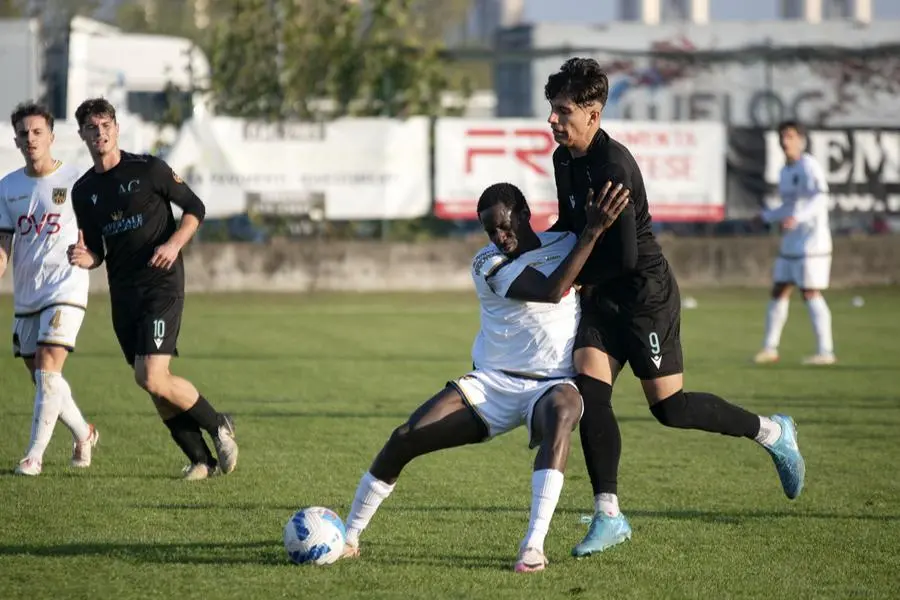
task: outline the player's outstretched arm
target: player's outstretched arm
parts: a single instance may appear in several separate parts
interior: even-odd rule
[[[528,267],[511,284],[506,294],[508,298],[525,301],[558,303],[570,289],[598,240],[613,224],[628,204],[630,191],[621,184],[613,186],[612,182],[607,182],[599,195],[595,195],[593,190],[589,190],[586,205],[587,222],[572,251],[560,265],[550,276],[546,276],[536,269]]]
[[[0,231],[0,278],[4,274],[8,264],[8,260],[11,250],[12,239],[13,233],[5,231]]]
[[[205,205],[187,184],[161,159],[153,158],[154,169],[152,175],[155,187],[162,197],[181,208],[183,212],[180,225],[167,242],[156,248],[155,252],[149,263],[151,267],[166,269],[171,268],[177,259],[179,254],[196,233],[205,215]]]
[[[780,222],[791,216],[793,211],[793,204],[783,203],[776,207],[763,210],[761,214],[762,220],[767,223]]]

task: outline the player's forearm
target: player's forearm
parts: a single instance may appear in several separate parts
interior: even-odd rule
[[[0,233],[0,278],[4,274],[8,264],[8,258],[10,253],[12,236],[6,233]]]
[[[547,286],[546,301],[553,303],[558,303],[572,286],[598,241],[602,236],[602,234],[586,228],[579,236],[574,248],[562,263],[547,279]]]
[[[194,215],[185,213],[182,217],[180,225],[174,234],[170,238],[169,242],[177,246],[179,250],[185,247],[198,230],[200,223],[200,219]]]
[[[790,216],[793,209],[792,204],[782,204],[775,208],[763,210],[761,214],[763,220],[767,223],[779,222]]]

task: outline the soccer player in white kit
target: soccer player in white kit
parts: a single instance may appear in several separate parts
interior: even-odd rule
[[[84,419],[62,374],[63,366],[69,352],[74,350],[77,335],[83,320],[88,298],[88,272],[69,265],[66,248],[78,240],[79,232],[71,200],[71,187],[80,176],[78,168],[53,159],[50,148],[54,138],[53,129],[54,120],[48,109],[33,103],[23,103],[16,107],[11,116],[16,145],[25,158],[26,166],[8,174],[0,181],[0,275],[4,273],[12,248],[14,292],[13,352],[22,357],[35,383],[34,412],[29,449],[14,471],[18,474],[34,476],[41,474],[43,456],[59,418],[73,433],[72,467],[90,467],[93,449],[99,437],[97,430]]]
[[[790,295],[794,287],[800,288],[807,306],[817,341],[817,352],[802,362],[809,365],[830,365],[836,362],[833,344],[831,312],[822,294],[829,285],[832,254],[832,240],[829,222],[828,187],[823,170],[815,158],[805,152],[806,138],[803,127],[796,121],[787,121],[780,124],[778,130],[786,162],[780,174],[779,191],[782,201],[780,206],[763,212],[762,217],[767,223],[780,222],[784,232],[779,255],[775,263],[773,276],[774,282],[766,320],[766,329],[763,347],[755,356],[755,362],[761,364],[776,362],[779,358],[778,349],[782,331],[788,316]]]
[[[580,236],[567,232],[534,233],[530,224],[530,211],[521,190],[510,184],[501,182],[486,189],[478,202],[479,219],[492,242],[474,256],[471,272],[481,309],[481,327],[472,347],[473,371],[448,383],[444,389],[414,411],[407,421],[395,430],[360,481],[346,523],[347,534],[344,558],[359,555],[359,538],[383,500],[390,495],[403,468],[415,458],[430,452],[488,440],[523,425],[528,428],[531,448],[538,447],[532,478],[532,499],[530,523],[515,564],[516,572],[541,571],[547,563],[542,546],[562,488],[570,435],[582,415],[583,403],[574,381],[573,347],[580,314],[580,300],[572,284],[597,240],[627,204],[629,191],[607,184],[595,201],[592,192],[587,203],[587,226]]]

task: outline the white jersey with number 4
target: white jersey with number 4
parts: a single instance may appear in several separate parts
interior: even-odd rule
[[[23,168],[8,174],[0,182],[0,231],[13,232],[12,256],[14,284],[14,302],[16,314],[36,313],[53,304],[67,304],[85,307],[88,299],[89,275],[87,270],[69,265],[67,257],[68,246],[77,242],[78,228],[72,204],[71,189],[81,174],[75,166],[62,163],[55,171],[42,177],[30,177]]]
[[[785,231],[781,245],[781,256],[787,258],[801,258],[830,255],[832,251],[832,239],[829,221],[828,185],[823,170],[815,158],[805,152],[799,159],[782,167],[778,189],[783,205],[763,213],[767,221],[781,221],[790,216],[796,218],[797,224],[795,228]]]
[[[558,304],[521,301],[510,299],[505,296],[514,280],[529,266],[548,276],[555,271],[575,246],[576,235],[566,232],[538,233],[542,246],[510,260],[492,243],[477,253],[473,261],[472,275],[481,307],[481,326],[472,348],[472,358],[476,369],[505,371],[534,377],[553,378],[573,377],[575,373],[572,357],[576,331],[580,317],[580,301],[574,289],[570,289]]]

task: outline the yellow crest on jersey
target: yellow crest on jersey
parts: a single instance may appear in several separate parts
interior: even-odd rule
[[[51,197],[54,204],[59,205],[65,203],[67,195],[67,188],[53,188],[52,191]]]
[[[183,179],[176,173],[173,170],[172,174],[173,178],[176,183],[180,184],[184,183]]]

